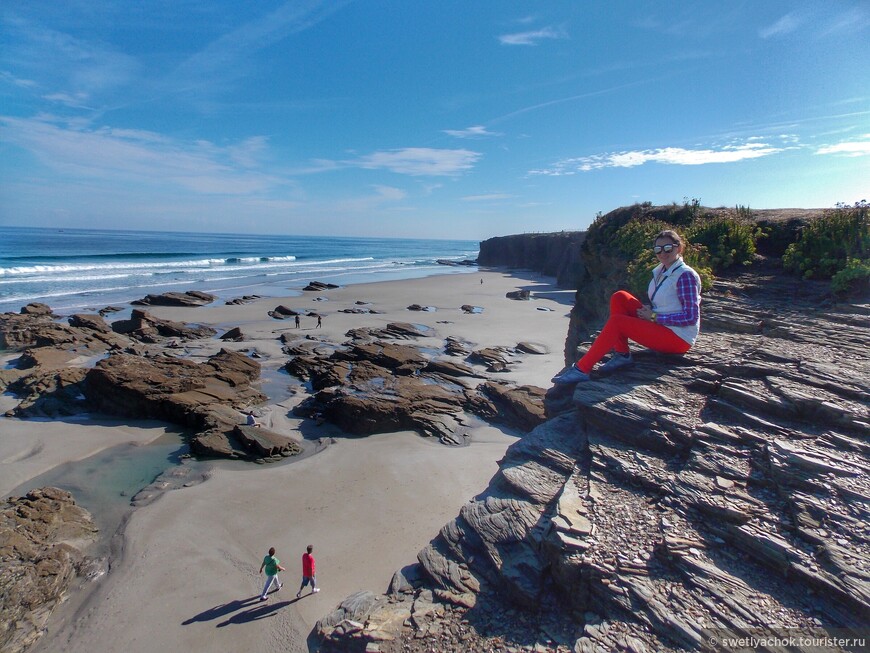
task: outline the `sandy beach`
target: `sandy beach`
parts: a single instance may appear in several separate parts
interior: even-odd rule
[[[308,651],[306,640],[313,624],[350,593],[362,589],[384,592],[394,571],[416,561],[416,554],[468,500],[486,487],[504,450],[520,435],[489,426],[476,427],[468,447],[450,448],[407,431],[359,439],[341,437],[334,427],[308,427],[303,429],[308,440],[330,436],[336,440],[318,453],[289,464],[241,469],[216,466],[206,483],[165,493],[157,502],[133,511],[107,577],[97,582],[80,608],[60,607],[36,651],[213,651],[217,650]],[[289,298],[264,298],[245,305],[190,309],[150,308],[159,317],[226,328],[241,326],[247,341],[225,344],[215,339],[188,346],[189,356],[204,357],[223,347],[258,351],[264,370],[277,370],[286,360],[276,336],[285,331],[341,343],[349,329],[402,321],[433,327],[433,343],[449,336],[461,337],[475,347],[514,347],[521,341],[545,346],[549,354],[516,357],[517,364],[496,378],[545,387],[560,366],[573,292],[556,289],[552,280],[525,273],[488,272],[356,285]],[[0,460],[4,492],[66,460],[80,459],[117,442],[150,442],[164,433],[162,426],[38,424],[0,419]],[[288,412],[304,395],[298,394],[258,408],[260,420],[270,428],[302,440],[301,421]],[[263,603],[258,600],[264,578],[256,572],[269,545],[287,569],[280,577],[286,586]],[[321,593],[294,599],[300,581],[301,555],[309,542],[314,545]],[[291,320],[277,321],[265,314],[279,304],[322,314],[322,329],[307,315],[298,331]],[[532,290],[532,301],[507,300],[504,293],[521,288]],[[379,314],[339,313],[361,301]],[[408,304],[436,307],[432,312],[408,311]],[[462,313],[463,303],[483,308],[479,314]]]

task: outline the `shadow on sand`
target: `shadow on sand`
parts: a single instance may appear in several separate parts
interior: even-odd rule
[[[290,600],[274,603],[260,601],[259,594],[245,599],[236,600],[210,608],[182,622],[182,625],[188,625],[198,622],[205,622],[215,620],[228,615],[233,615],[215,626],[222,627],[234,624],[242,624],[273,616],[281,609],[300,600],[294,597]]]

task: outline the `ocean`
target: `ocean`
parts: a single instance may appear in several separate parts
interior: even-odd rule
[[[58,314],[91,311],[168,291],[202,290],[216,295],[220,302],[244,295],[293,296],[312,280],[342,285],[385,280],[409,279],[439,274],[476,272],[475,266],[452,266],[435,263],[439,259],[457,261],[477,259],[478,241],[252,235],[75,229],[0,227],[0,312],[16,311],[29,302],[47,303]]]

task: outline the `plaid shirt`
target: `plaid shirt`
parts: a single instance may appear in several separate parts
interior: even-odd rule
[[[676,290],[678,298],[683,308],[681,312],[665,314],[657,314],[656,323],[667,326],[687,326],[695,324],[699,321],[700,313],[699,309],[700,299],[700,290],[694,275],[685,271],[677,280]]]

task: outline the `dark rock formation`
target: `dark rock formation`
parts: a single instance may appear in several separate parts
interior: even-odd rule
[[[496,237],[485,240],[480,243],[479,264],[483,266],[498,266],[522,268],[533,270],[547,276],[555,277],[559,286],[565,288],[578,288],[584,276],[584,271],[581,256],[581,247],[586,235],[584,231],[537,234],[525,234]]]
[[[530,290],[523,289],[519,290],[506,292],[506,298],[516,300],[526,301],[530,300],[531,294]]]
[[[312,281],[302,289],[305,291],[313,291],[318,292],[338,288],[339,286],[335,284],[317,281]]]
[[[412,339],[431,335],[428,327],[406,323],[390,323],[385,327],[380,329],[371,327],[364,327],[348,331],[345,335],[354,340],[363,340],[376,338],[399,339]]]
[[[478,265],[478,261],[466,259],[458,261],[454,260],[442,259],[436,259],[436,263],[441,265],[454,266],[474,266]]]
[[[54,608],[65,599],[71,583],[76,576],[87,574],[93,564],[83,555],[87,548],[96,538],[97,529],[89,513],[77,505],[68,492],[50,487],[31,490],[25,497],[10,497],[0,508],[0,647],[5,653],[20,653],[31,647],[41,635]]]
[[[496,410],[493,414],[484,414],[489,421],[514,426],[525,432],[530,431],[545,421],[544,399],[546,391],[540,387],[526,385],[517,387],[499,382],[489,381],[478,387],[478,391],[492,403]],[[480,416],[484,411],[477,411]]]
[[[260,445],[252,446],[249,439],[240,440],[236,437],[243,433],[236,428],[241,420],[240,409],[267,399],[251,385],[259,378],[260,365],[239,352],[222,350],[203,363],[165,356],[147,357],[130,354],[115,354],[97,363],[92,369],[67,368],[52,377],[49,372],[29,377],[31,383],[55,384],[48,389],[32,393],[38,400],[31,405],[25,399],[15,412],[23,416],[70,414],[90,410],[137,419],[160,419],[195,430],[190,446],[196,454],[237,458],[260,458],[265,455]],[[270,449],[283,455],[295,449],[291,439],[275,434],[267,434],[273,440]],[[23,394],[26,389],[19,388],[20,380],[14,388]]]
[[[374,309],[358,307],[340,309],[336,312],[351,314],[381,314],[383,311],[378,311]]]
[[[517,344],[516,349],[523,353],[538,355],[544,355],[550,353],[547,347],[541,344],[524,341]]]
[[[489,348],[483,348],[472,352],[469,356],[469,361],[487,366],[490,371],[502,371],[506,370],[510,362],[507,352],[501,349]]]
[[[244,296],[225,301],[225,305],[242,305],[250,303],[262,297],[258,295],[244,295]]]
[[[221,340],[228,341],[240,342],[246,339],[240,327],[235,327],[230,329],[222,335],[220,337]]]
[[[316,353],[311,346],[296,342],[285,347],[286,352],[294,355],[284,367],[289,373],[310,382],[316,393],[293,410],[297,415],[330,421],[349,433],[362,435],[401,430],[413,430],[423,435],[437,437],[446,444],[465,444],[469,412],[526,431],[543,420],[543,389],[526,386],[519,388],[499,384],[474,388],[467,379],[484,377],[472,367],[453,361],[429,360],[417,347],[372,339],[372,334],[402,340],[426,334],[413,325],[397,323],[380,330],[359,329],[348,333],[353,343],[325,355]],[[492,367],[492,361],[484,351],[476,360]],[[501,354],[493,353],[501,361]]]
[[[131,304],[136,305],[195,307],[206,305],[214,301],[216,297],[208,293],[192,290],[184,292],[168,292],[157,295],[153,294],[148,294],[144,298],[130,302]]]
[[[222,350],[203,364],[171,356],[168,351],[179,346],[176,340],[164,343],[164,338],[200,338],[215,335],[213,329],[157,319],[140,309],[133,310],[131,320],[115,322],[110,332],[100,316],[80,314],[69,317],[70,326],[55,323],[49,310],[32,310],[20,314],[0,313],[0,340],[12,348],[27,348],[18,359],[16,369],[0,370],[0,387],[17,395],[20,403],[6,414],[18,417],[60,417],[94,411],[138,419],[161,419],[195,430],[190,447],[200,455],[253,458],[293,455],[300,450],[292,439],[260,429],[255,438],[245,437],[244,431],[236,428],[241,420],[240,410],[267,399],[251,384],[259,379],[260,367],[257,362],[242,353]],[[316,340],[308,353],[329,355],[334,347],[319,348]],[[237,328],[223,335],[225,339],[243,339],[241,332]],[[81,363],[84,356],[95,362],[91,370]],[[150,342],[160,343],[168,349],[149,347]]]
[[[265,400],[263,396],[251,386],[251,382],[259,378],[260,367],[258,363],[237,352],[222,350],[204,363],[169,357],[146,358],[124,354],[117,354],[99,362],[87,372],[84,391],[89,403],[102,412],[129,417],[147,419],[160,419],[195,428],[203,425],[203,414],[212,404],[227,405],[239,408]]]
[[[112,329],[105,321],[101,315],[79,314],[74,314],[67,319],[70,326],[84,329],[88,329],[102,333],[111,333]]]
[[[704,298],[702,332],[696,346],[683,358],[636,350],[634,366],[571,388],[553,388],[547,397],[548,420],[509,448],[488,488],[463,507],[418,556],[424,581],[408,584],[402,598],[372,597],[343,624],[324,621],[319,628],[327,647],[378,640],[381,651],[484,650],[506,646],[568,651],[721,651],[711,637],[784,635],[865,634],[870,618],[868,506],[870,502],[870,357],[870,311],[865,303],[834,305],[819,287],[763,267],[716,284]],[[443,606],[440,614],[418,619],[398,617],[427,595]]]
[[[30,347],[41,347],[59,345],[67,345],[73,343],[81,333],[72,327],[55,322],[50,314],[39,312],[24,312],[24,307],[21,314],[9,313],[0,313],[0,349],[18,351]]]
[[[79,367],[49,366],[33,367],[28,373],[9,383],[6,389],[16,395],[20,400],[18,405],[6,414],[17,417],[55,417],[75,415],[87,411],[87,404],[82,394],[84,381],[87,370]],[[48,351],[62,355],[66,353],[48,348]]]
[[[34,302],[26,305],[20,309],[20,314],[24,315],[39,316],[37,315],[49,316],[53,316],[51,309],[48,305],[42,303]]]
[[[215,329],[205,326],[197,326],[156,318],[142,309],[133,309],[130,320],[120,320],[112,323],[112,330],[117,333],[123,334],[141,341],[151,343],[160,342],[160,338],[171,338],[194,339],[210,337],[217,333]]]
[[[264,428],[256,426],[238,425],[233,429],[233,435],[252,456],[262,458],[269,458],[286,457],[298,454],[302,450],[298,443],[292,439]]]
[[[277,305],[270,314],[273,313],[277,314],[281,316],[289,316],[304,315],[306,311],[302,310],[297,310],[287,307],[283,305]]]

